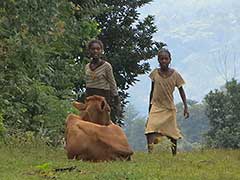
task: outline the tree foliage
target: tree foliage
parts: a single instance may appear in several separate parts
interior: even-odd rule
[[[144,131],[146,118],[140,116],[132,104],[128,104],[125,111],[124,115],[125,119],[124,124],[124,129],[129,142],[129,143],[135,151],[141,151],[146,150],[146,138],[144,134]]]
[[[4,128],[10,133],[14,133],[18,130],[23,132],[30,131],[43,136],[50,137],[50,141],[55,145],[62,136],[63,125],[65,117],[71,109],[70,100],[75,99],[76,94],[82,91],[84,83],[83,78],[85,64],[87,63],[85,48],[88,41],[98,36],[105,44],[105,53],[106,59],[112,63],[123,104],[126,103],[127,94],[126,90],[137,81],[137,75],[149,72],[149,64],[145,60],[149,59],[155,55],[158,48],[165,44],[152,41],[152,35],[156,31],[156,27],[153,22],[153,17],[149,16],[141,21],[137,9],[150,1],[137,0],[131,1],[119,1],[91,0],[85,1],[74,0],[70,1],[62,0],[51,1],[45,0],[6,0],[0,2],[0,102],[1,132]],[[122,120],[113,119],[116,123]]]
[[[165,45],[164,43],[156,42],[153,39],[153,34],[157,31],[157,27],[154,23],[154,17],[150,15],[142,19],[140,18],[140,14],[138,11],[139,8],[152,1],[153,0],[122,0],[118,1],[106,0],[99,0],[99,5],[101,6],[102,10],[100,14],[93,14],[91,17],[97,21],[101,30],[100,34],[98,36],[99,39],[102,40],[105,46],[105,56],[106,60],[112,64],[119,91],[122,101],[123,107],[126,103],[126,100],[128,96],[127,90],[137,81],[137,75],[144,74],[150,70],[150,66],[148,60],[156,55],[158,49]],[[121,119],[114,117],[113,121],[121,124],[122,123]],[[77,0],[72,0],[76,3],[80,4],[83,1]]]
[[[119,1],[101,0],[99,1],[109,8],[103,13],[99,14],[96,19],[99,24],[99,26],[102,30],[98,37],[104,42],[105,46],[105,53],[107,60],[109,60],[113,66],[115,76],[117,80],[118,86],[122,92],[126,90],[137,81],[136,77],[140,74],[144,74],[150,70],[149,62],[141,60],[148,60],[155,56],[157,52],[157,48],[163,45],[163,44],[153,41],[153,34],[158,30],[154,24],[154,17],[149,15],[142,20],[140,20],[138,8],[151,1],[150,0],[146,1],[135,0],[131,1]]]
[[[206,112],[209,119],[210,129],[207,134],[208,138],[208,144],[213,147],[220,148],[240,148],[239,138],[240,140],[240,107],[240,83],[233,79],[225,84],[225,87],[221,90],[211,91],[205,98],[207,105]]]
[[[190,117],[187,119],[184,118],[183,113],[183,104],[181,103],[179,103],[176,105],[177,109],[177,120],[185,140],[190,143],[196,143],[203,144],[204,142],[204,135],[208,130],[209,126],[209,122],[208,118],[205,113],[206,105],[207,104],[201,103],[196,102],[198,101],[191,100],[187,100],[187,105],[188,103],[190,113]]]
[[[1,1],[0,18],[0,81],[0,113],[3,118],[3,122],[8,131],[13,131],[17,130],[26,131],[32,131],[43,135],[50,136],[51,140],[58,139],[62,134],[63,124],[70,107],[69,100],[74,97],[74,88],[81,83],[83,75],[83,70],[86,60],[82,59],[84,46],[90,39],[96,36],[99,32],[96,21],[90,21],[86,18],[89,14],[76,18],[75,14],[81,10],[72,3],[65,0],[47,1],[49,0],[7,0]]]

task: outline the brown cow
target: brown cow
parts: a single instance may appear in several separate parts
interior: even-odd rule
[[[87,99],[85,104],[75,102],[73,105],[82,112],[80,116],[71,114],[67,117],[66,128],[66,147],[67,155],[69,159],[77,159],[93,161],[99,161],[118,160],[116,159],[125,160],[129,160],[133,152],[128,143],[127,138],[122,129],[118,126],[114,124],[110,121],[110,116],[109,114],[110,108],[103,96],[91,96],[87,98]]]

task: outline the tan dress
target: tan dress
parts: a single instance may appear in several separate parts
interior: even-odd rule
[[[177,126],[176,117],[176,108],[174,104],[173,91],[174,93],[175,87],[179,88],[185,83],[183,79],[179,73],[175,70],[174,71],[171,75],[171,76],[165,78],[159,75],[158,69],[154,69],[149,76],[154,83],[153,95],[152,98],[151,102],[152,106],[149,115],[146,125],[145,132],[145,134],[153,133],[156,132],[162,134],[162,135],[171,137],[175,139],[178,139],[182,137],[181,133]]]

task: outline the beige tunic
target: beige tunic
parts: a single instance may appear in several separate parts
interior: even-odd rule
[[[178,139],[182,137],[182,136],[179,129],[178,129],[176,121],[176,108],[174,104],[174,101],[173,94],[175,87],[179,88],[185,83],[183,79],[179,73],[175,70],[171,76],[165,78],[159,75],[158,70],[159,69],[154,69],[149,76],[154,83],[154,85],[153,94],[151,102],[152,106],[149,115],[146,125],[145,134],[156,132],[166,136],[173,137],[171,138]]]

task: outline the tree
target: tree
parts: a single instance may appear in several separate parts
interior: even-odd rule
[[[207,105],[206,112],[209,119],[210,127],[209,131],[207,133],[207,137],[208,143],[211,147],[222,148],[240,148],[239,138],[240,140],[240,135],[239,131],[240,127],[240,83],[233,79],[226,83],[224,90],[219,90],[211,91],[205,98]]]
[[[185,140],[190,143],[199,143],[203,144],[204,140],[204,134],[208,131],[209,127],[209,122],[208,118],[205,113],[206,108],[206,104],[204,103],[198,103],[197,101],[191,100],[187,100],[187,105],[188,103],[190,113],[190,117],[186,120],[183,115],[183,104],[181,103],[179,103],[175,106],[177,106],[177,120],[184,137]]]
[[[126,99],[128,96],[127,89],[131,86],[137,81],[137,75],[144,74],[150,70],[150,66],[147,60],[153,58],[157,53],[158,49],[165,45],[164,43],[160,43],[153,41],[153,34],[157,31],[157,27],[154,24],[154,17],[149,15],[141,21],[140,19],[138,9],[139,8],[152,1],[153,0],[130,0],[132,1],[124,0],[117,1],[107,0],[99,0],[99,5],[105,8],[102,9],[102,13],[95,15],[95,14],[91,17],[97,21],[101,30],[100,34],[98,36],[99,39],[102,40],[105,46],[105,54],[106,60],[112,64],[119,91],[122,101],[123,107],[126,103]],[[123,122],[120,118],[114,117],[113,121],[122,124]],[[82,3],[78,0],[74,0],[75,3]]]
[[[126,108],[124,115],[125,119],[124,124],[124,129],[128,138],[129,143],[132,147],[133,149],[137,151],[141,151],[146,150],[146,139],[144,135],[145,121],[146,118],[139,116],[138,112],[136,110],[133,105],[129,104],[128,105]]]
[[[1,6],[0,17],[0,95],[0,114],[2,115],[4,125],[9,133],[17,130],[26,131],[31,131],[48,137],[55,142],[62,137],[63,126],[65,117],[71,108],[70,101],[75,95],[73,90],[80,82],[83,76],[83,70],[87,59],[83,59],[83,48],[88,41],[96,36],[99,32],[96,21],[88,21],[89,14],[85,13],[85,15],[81,14],[76,18],[75,14],[84,8],[86,3],[81,7],[67,1],[63,0],[50,1],[46,0],[19,0],[17,1],[8,0],[0,2]],[[92,3],[92,1],[87,2]]]
[[[230,48],[229,46],[225,45],[224,47],[217,51],[213,52],[213,59],[215,59],[215,66],[217,71],[222,79],[226,82],[230,81],[232,78],[236,79],[239,75],[238,71],[236,70],[240,68],[240,59],[237,58],[238,53],[235,50],[234,52],[234,48]]]

